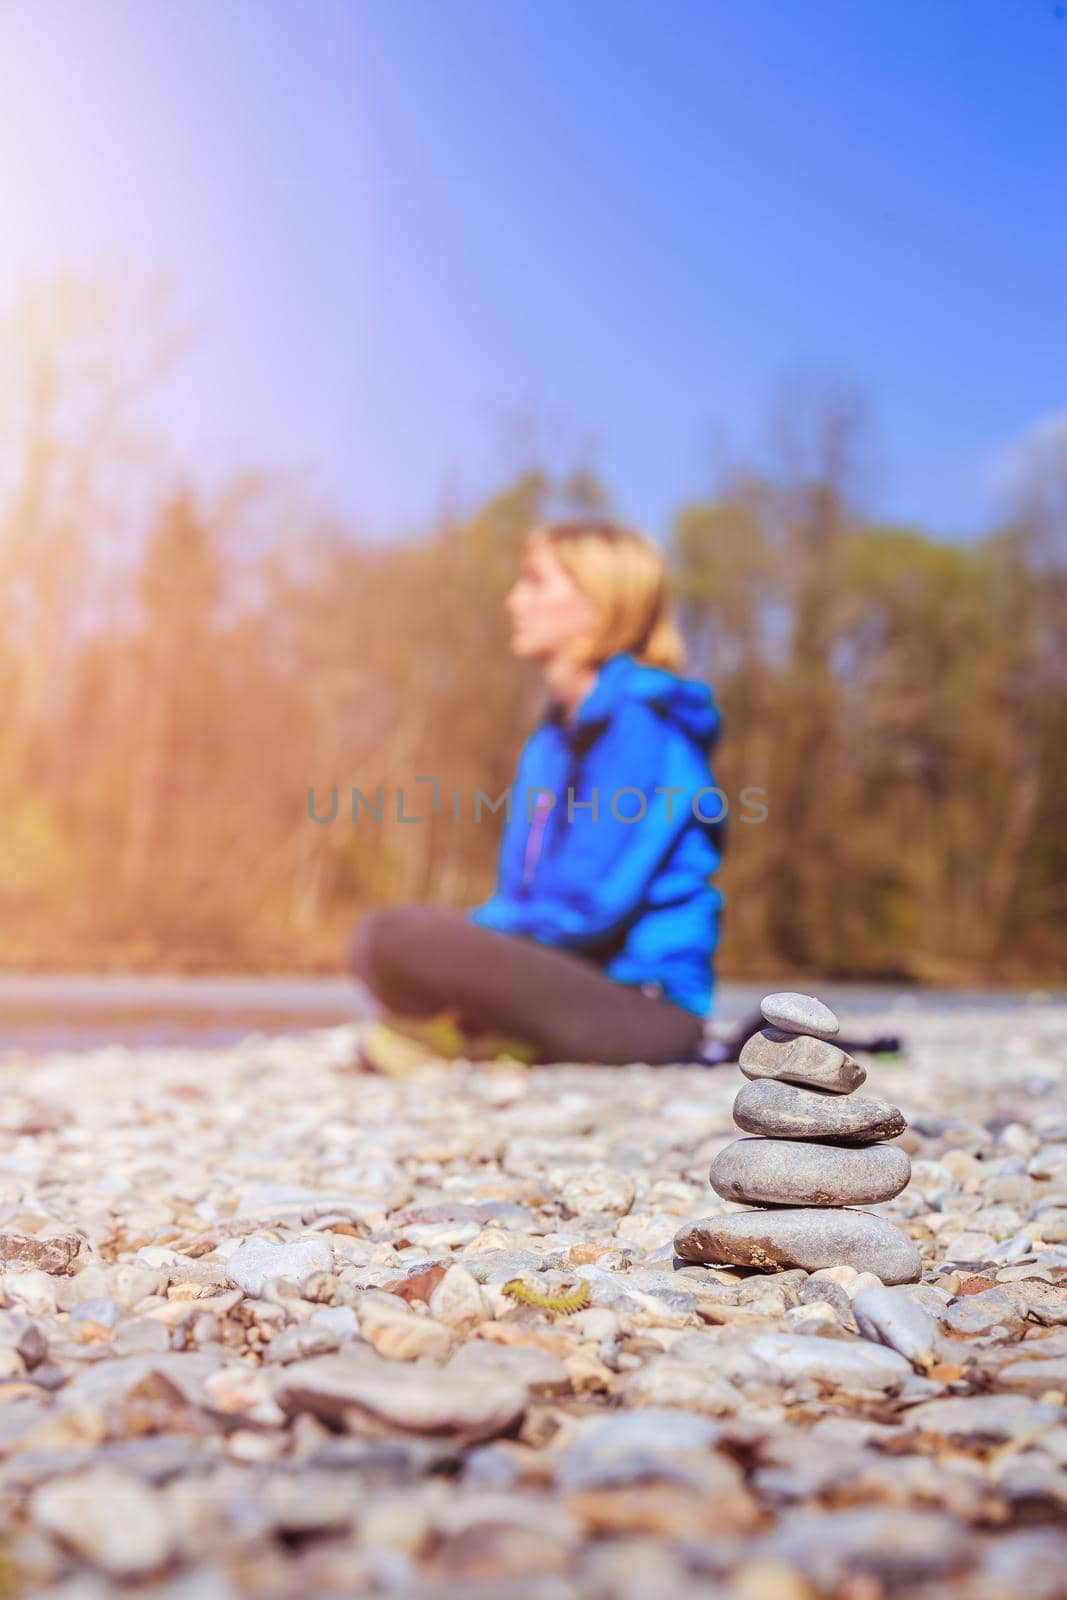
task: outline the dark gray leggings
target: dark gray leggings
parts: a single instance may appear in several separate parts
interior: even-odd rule
[[[610,1064],[683,1062],[692,1059],[704,1034],[704,1020],[664,998],[618,982],[583,957],[471,922],[465,911],[414,904],[367,912],[355,925],[348,944],[348,968],[371,989],[386,1009],[398,1015],[423,1016],[450,1008],[458,1012],[461,1025],[470,1033],[502,1033],[536,1046],[544,1061],[584,1061]]]

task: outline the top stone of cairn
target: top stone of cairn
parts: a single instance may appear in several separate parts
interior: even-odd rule
[[[806,1035],[824,1040],[831,1040],[839,1033],[840,1025],[838,1018],[826,1005],[814,997],[794,992],[779,992],[766,996],[761,1003],[761,1012],[771,1026],[785,1032],[798,1035]]]

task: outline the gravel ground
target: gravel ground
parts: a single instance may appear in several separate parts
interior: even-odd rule
[[[881,1596],[1051,1599],[1067,1594],[1067,1007],[1051,1004],[842,1017],[842,1030],[905,1031],[907,1055],[870,1069],[865,1089],[903,1108],[912,1181],[894,1200],[864,1208],[899,1224],[923,1253],[923,1282],[884,1290],[862,1267],[768,1273],[678,1262],[673,1238],[692,1223],[741,1211],[708,1187],[710,1162],[735,1137],[731,1103],[745,1081],[738,1069],[432,1066],[403,1081],[356,1069],[357,1024],[205,1051],[109,1049],[0,1059],[0,1594],[43,1593],[79,1600],[120,1593],[196,1600],[321,1594],[620,1600],[736,1596],[743,1600],[878,1600]]]

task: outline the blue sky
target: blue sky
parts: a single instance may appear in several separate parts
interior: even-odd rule
[[[294,476],[308,492],[378,537],[413,529],[449,496],[471,504],[506,473],[519,419],[533,418],[552,462],[564,466],[587,450],[622,515],[662,537],[677,506],[708,491],[723,455],[758,452],[781,379],[802,368],[838,373],[867,391],[877,454],[871,510],[952,536],[979,530],[997,511],[1005,453],[1067,415],[1067,13],[1052,0],[271,0],[0,0],[0,302],[53,271],[117,273],[130,284],[163,273],[197,341],[144,411],[172,459],[209,484],[253,464]]]

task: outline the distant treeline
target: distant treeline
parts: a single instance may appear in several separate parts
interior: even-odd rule
[[[512,782],[517,751],[544,707],[536,673],[510,658],[502,604],[525,532],[541,518],[587,512],[624,514],[587,469],[555,478],[531,464],[479,508],[395,545],[366,542],[357,531],[287,511],[284,496],[249,479],[207,502],[179,484],[137,525],[86,492],[100,438],[86,428],[78,462],[41,413],[25,410],[5,476],[0,519],[0,688],[6,721],[0,753],[0,908],[5,964],[14,968],[340,971],[346,931],[362,909],[416,899],[463,907],[484,898],[493,886],[500,818],[469,819],[476,790],[495,797]],[[668,547],[691,673],[711,683],[725,717],[714,774],[733,804],[721,883],[727,899],[721,971],[1047,984],[1067,976],[1067,558],[1064,541],[1067,463],[1036,481],[1008,521],[981,538],[951,543],[862,516],[849,482],[856,419],[850,406],[800,394],[808,443],[770,469],[733,469],[709,500],[679,510]],[[386,795],[383,820],[350,821],[350,789]],[[763,789],[766,821],[741,821],[743,788]],[[326,815],[335,785],[342,799],[335,822],[313,821],[308,798]]]

